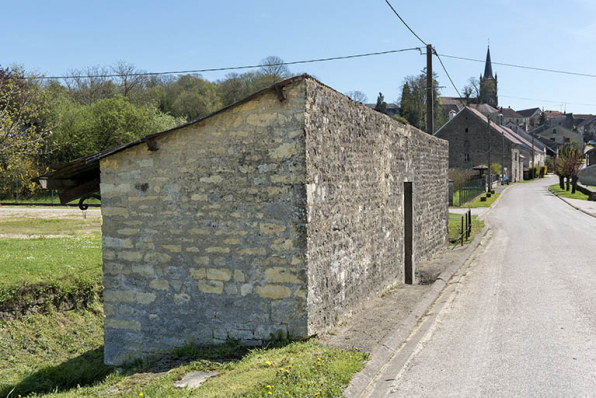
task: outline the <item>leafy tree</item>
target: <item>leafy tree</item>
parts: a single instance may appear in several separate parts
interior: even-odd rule
[[[547,122],[546,116],[544,111],[543,110],[540,114],[539,118],[538,123],[539,126],[544,125],[546,125],[548,121]]]
[[[185,119],[175,117],[162,113],[154,106],[134,105],[121,95],[117,95],[112,98],[103,99],[89,105],[83,105],[70,101],[63,102],[55,111],[58,124],[49,144],[53,148],[52,163],[58,164],[70,161],[76,158],[97,152],[133,141],[146,135],[166,130],[183,123]]]
[[[407,76],[402,87],[402,94],[400,100],[400,114],[407,119],[410,124],[422,130],[426,130],[426,116],[427,112],[426,101],[426,71],[424,68],[418,76]],[[436,73],[433,76],[433,109],[435,131],[439,129],[444,122],[444,118],[439,99],[438,83]]]
[[[222,103],[219,92],[219,87],[215,84],[203,79],[199,76],[195,75],[184,75],[179,77],[176,81],[165,86],[159,93],[159,102],[161,111],[170,114],[175,117],[182,117],[188,120],[192,120],[206,115],[217,110],[222,107]]]
[[[44,140],[51,132],[46,124],[48,111],[49,99],[42,87],[36,83],[33,76],[27,76],[23,70],[17,67],[5,68],[0,67],[0,179],[2,187],[0,194],[13,196],[16,191],[20,193],[31,193],[36,187],[28,183],[29,178],[45,171],[37,159],[42,154],[44,146]]]
[[[379,112],[385,114],[387,114],[387,104],[384,99],[384,95],[380,92],[377,99],[376,105],[374,109]]]
[[[572,193],[575,193],[579,172],[582,166],[582,154],[577,145],[573,144],[567,144],[567,145],[560,147],[555,160],[554,172],[559,176],[559,182],[560,188],[569,191],[571,184],[572,188]],[[564,179],[566,179],[566,183],[564,187]]]

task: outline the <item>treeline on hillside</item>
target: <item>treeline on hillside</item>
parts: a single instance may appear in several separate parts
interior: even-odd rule
[[[196,74],[172,75],[149,75],[122,61],[110,67],[94,67],[69,71],[67,79],[53,80],[35,79],[18,67],[0,68],[0,198],[14,197],[17,189],[21,195],[31,195],[37,188],[29,179],[40,175],[57,165],[165,130],[206,115],[290,76],[291,72],[279,57],[267,57],[256,71],[229,74],[223,79],[211,82]]]

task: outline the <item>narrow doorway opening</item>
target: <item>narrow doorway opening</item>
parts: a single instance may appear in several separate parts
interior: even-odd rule
[[[404,182],[404,280],[405,284],[414,284],[413,249],[413,186],[412,182]]]

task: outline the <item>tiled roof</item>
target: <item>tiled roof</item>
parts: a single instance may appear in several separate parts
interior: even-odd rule
[[[544,111],[546,119],[559,118],[565,117],[567,115],[563,113],[562,112],[549,110],[546,110]]]

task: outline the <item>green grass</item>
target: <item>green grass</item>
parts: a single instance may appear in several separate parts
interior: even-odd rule
[[[459,237],[461,233],[461,219],[463,215],[459,214],[449,213],[449,237],[450,241]],[[472,229],[470,237],[468,241],[463,240],[465,244],[472,242],[477,234],[484,228],[484,222],[478,219],[476,215],[472,215]]]
[[[31,212],[24,210],[14,214],[10,213],[2,214],[0,221],[0,235],[74,235],[99,235],[101,226],[101,217],[100,213],[95,211],[87,214],[85,219],[81,211],[74,211],[64,215],[58,215],[54,213],[49,214],[51,210],[46,214],[40,213],[39,211]]]
[[[43,283],[77,277],[90,277],[94,279],[101,278],[101,239],[98,235],[94,237],[53,238],[17,239],[0,239],[0,288],[22,284],[26,282],[30,284]]]
[[[481,195],[476,198],[472,201],[467,204],[466,207],[468,206],[472,208],[486,207],[490,207],[494,202],[500,195],[500,193],[494,193],[496,194],[492,194],[490,198],[487,198],[485,202],[482,202],[480,199],[481,197],[487,195],[485,194]]]
[[[588,196],[581,192],[577,190],[576,190],[575,194],[571,194],[572,190],[571,186],[569,191],[563,190],[561,190],[559,184],[555,184],[550,186],[549,185],[549,190],[556,195],[565,198],[571,199],[588,200]]]
[[[354,373],[361,369],[368,356],[356,350],[346,351],[323,346],[314,341],[288,343],[282,342],[273,348],[246,349],[233,340],[222,346],[203,347],[191,346],[176,350],[168,356],[171,366],[164,367],[161,363],[139,363],[124,368],[119,372],[113,367],[103,365],[103,317],[98,309],[46,315],[34,314],[17,321],[0,323],[0,396],[5,397],[13,390],[11,397],[21,395],[68,398],[86,396],[97,397],[104,396],[139,397],[140,392],[145,397],[207,397],[339,397]],[[190,371],[217,371],[218,375],[194,390],[174,388],[173,383]]]
[[[0,321],[0,397],[6,397],[14,387],[15,389],[11,397],[23,396],[35,391],[39,393],[50,392],[57,388],[71,388],[79,385],[83,386],[105,378],[113,369],[103,365],[103,314],[97,304],[92,310],[64,312],[47,315],[35,314],[11,321]]]

